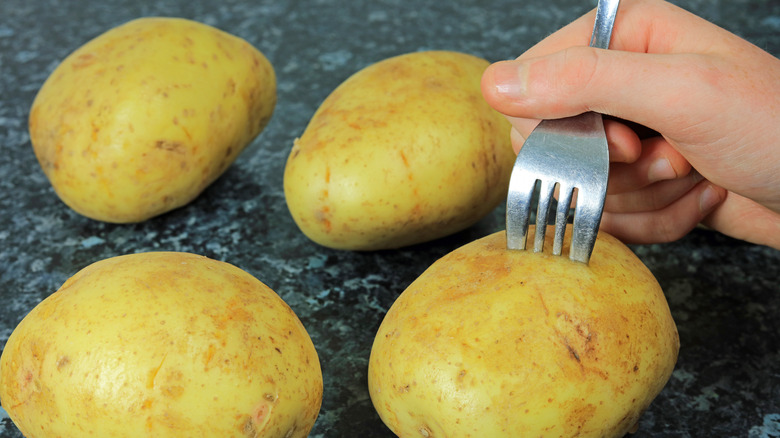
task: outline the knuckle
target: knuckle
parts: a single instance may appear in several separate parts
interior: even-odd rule
[[[570,95],[575,95],[593,86],[598,86],[597,82],[599,78],[600,57],[597,49],[586,47],[571,47],[563,50],[561,59],[562,65],[560,69],[561,73],[558,77],[558,86]]]
[[[693,227],[689,227],[682,223],[677,218],[670,215],[665,215],[661,214],[656,220],[654,225],[656,240],[660,243],[672,242],[678,240],[686,235]]]

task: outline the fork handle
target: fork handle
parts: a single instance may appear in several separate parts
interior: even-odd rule
[[[590,46],[595,48],[608,49],[611,37],[612,30],[620,0],[598,0],[596,15]]]

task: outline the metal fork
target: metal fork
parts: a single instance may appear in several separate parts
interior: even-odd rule
[[[543,250],[551,202],[557,185],[559,192],[555,220],[554,255],[561,255],[565,231],[569,216],[573,192],[577,190],[569,258],[587,264],[592,252],[602,215],[606,194],[609,166],[608,147],[601,114],[588,112],[577,116],[560,119],[544,120],[529,135],[517,156],[511,176],[507,201],[506,222],[507,248],[513,250],[524,250],[526,246],[532,198],[538,185],[539,190],[534,247],[535,253]],[[604,49],[608,48],[619,0],[599,0],[590,46]]]

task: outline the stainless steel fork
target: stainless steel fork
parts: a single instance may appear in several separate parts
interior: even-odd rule
[[[507,248],[513,250],[524,250],[526,246],[532,198],[537,186],[539,190],[534,250],[540,253],[543,249],[551,201],[557,186],[559,192],[555,220],[554,255],[561,255],[565,231],[569,216],[573,194],[576,189],[576,206],[574,210],[572,238],[569,255],[572,260],[588,263],[596,239],[605,201],[609,166],[608,147],[601,114],[589,112],[573,117],[542,121],[527,138],[518,155],[511,176],[507,201],[506,222]],[[590,46],[604,49],[608,49],[619,0],[599,0]]]

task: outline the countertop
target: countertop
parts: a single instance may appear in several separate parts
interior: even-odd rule
[[[324,401],[311,437],[392,437],[373,409],[366,386],[367,361],[374,334],[389,306],[408,284],[436,259],[468,242],[503,228],[503,205],[470,229],[445,238],[399,250],[356,252],[330,250],[312,243],[299,231],[288,213],[282,190],[283,168],[294,138],[300,135],[318,105],[338,84],[362,67],[390,56],[427,49],[464,51],[493,61],[515,57],[543,37],[595,6],[595,1],[551,0],[537,2],[458,0],[444,2],[401,0],[344,1],[308,0],[281,1],[193,0],[140,1],[134,0],[80,1],[2,0],[0,10],[0,347],[24,315],[78,270],[95,261],[122,254],[155,250],[187,251],[230,262],[264,281],[292,307],[308,330],[319,352],[324,376]],[[92,37],[132,19],[148,15],[177,16],[201,21],[247,39],[270,59],[278,74],[278,105],[266,130],[243,152],[227,172],[190,205],[137,225],[112,225],[83,218],[59,201],[36,161],[27,132],[28,110],[39,87],[62,58]],[[699,228],[681,240],[670,244],[631,246],[663,286],[680,334],[681,347],[678,365],[666,387],[642,418],[636,437],[780,437],[780,251],[735,240]],[[775,0],[679,0],[680,5],[748,39],[776,55],[780,54],[780,3]],[[0,409],[0,438],[21,437],[4,410]]]

